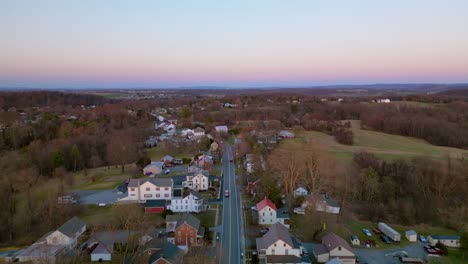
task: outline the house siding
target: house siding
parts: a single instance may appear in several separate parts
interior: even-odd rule
[[[196,244],[197,244],[197,230],[191,226],[186,223],[184,223],[184,224],[180,226],[175,230],[174,235],[174,244],[178,246],[183,246],[187,245],[190,246]]]
[[[278,223],[276,211],[270,207],[268,206],[266,206],[266,207],[259,211],[258,213],[258,217],[259,221],[258,224],[261,225],[271,225],[276,223],[277,221]]]

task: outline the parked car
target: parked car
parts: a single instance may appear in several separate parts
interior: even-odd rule
[[[229,197],[229,190],[226,189],[224,192],[224,197]]]
[[[389,244],[390,244],[390,238],[389,237],[385,235],[381,235],[380,238],[384,243]]]
[[[372,233],[367,229],[362,229],[362,232],[366,235],[370,237],[372,236]]]
[[[170,169],[166,169],[164,172],[165,176],[166,175],[170,173]]]
[[[256,211],[256,209],[257,211],[256,206],[252,206],[251,209],[252,211]]]
[[[262,227],[260,231],[261,234],[264,234],[268,232],[269,230],[269,228],[267,227]]]
[[[383,234],[382,231],[381,231],[377,228],[373,228],[373,230],[372,231],[376,234],[380,235]]]
[[[297,207],[299,208],[294,208],[293,212],[296,214],[306,215],[305,214],[305,210],[303,208]]]
[[[419,240],[424,243],[427,243],[427,239],[422,235],[419,235]]]

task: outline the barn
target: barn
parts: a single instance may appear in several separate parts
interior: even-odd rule
[[[166,206],[166,200],[148,200],[144,203],[145,213],[161,213],[165,210]]]

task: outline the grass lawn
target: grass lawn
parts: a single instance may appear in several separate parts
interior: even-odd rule
[[[89,225],[103,225],[112,224],[114,218],[112,214],[112,207],[110,206],[105,206],[101,207],[97,205],[88,205],[84,206],[84,213],[79,217]]]
[[[422,156],[437,160],[441,160],[445,159],[449,156],[455,158],[468,157],[468,151],[456,148],[444,147],[432,145],[421,139],[388,134],[374,131],[361,129],[360,125],[360,121],[352,120],[352,130],[354,134],[354,145],[350,146],[337,143],[333,137],[321,132],[311,131],[305,131],[299,132],[298,136],[295,140],[301,142],[310,142],[322,145],[336,155],[339,160],[350,161],[354,152],[365,150],[373,153],[380,158],[387,160],[391,160],[401,158],[410,158]],[[287,147],[288,144],[281,143],[281,147]]]
[[[129,164],[125,166],[125,172],[122,174],[121,169],[122,168],[113,166],[109,167],[106,166],[87,170],[87,175],[85,175],[84,171],[80,171],[75,173],[75,183],[72,189],[76,191],[77,190],[99,190],[112,189],[116,187],[129,177],[128,172],[135,168],[135,164]]]
[[[379,235],[374,234],[372,230],[373,228],[377,228],[377,223],[365,221],[360,221],[354,220],[348,225],[349,229],[353,234],[357,235],[362,242],[365,239],[373,239],[376,243],[379,248],[403,247],[412,244],[405,238],[405,231],[414,230],[419,234],[426,236],[430,234],[435,234],[454,235],[458,233],[453,230],[445,228],[432,226],[428,225],[422,225],[406,226],[394,224],[389,224],[390,226],[401,234],[401,242],[397,244],[393,244],[388,245],[384,243],[380,240]],[[363,228],[369,229],[373,233],[372,237],[367,237],[362,231]],[[344,238],[348,238],[351,234],[348,233]]]
[[[202,226],[204,226],[208,228],[213,227],[215,224],[216,211],[211,210],[207,210],[206,212],[195,214],[194,216],[200,220]],[[218,220],[219,222],[219,218],[218,216]],[[206,231],[208,231],[207,229]]]
[[[159,147],[152,147],[154,148],[149,148],[145,149],[145,151],[148,156],[151,160],[152,161],[159,161],[166,155],[170,155],[177,159],[188,158],[189,158],[193,157],[193,153],[188,152],[184,149],[174,149],[168,152]]]

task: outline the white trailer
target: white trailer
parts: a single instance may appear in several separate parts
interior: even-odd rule
[[[378,225],[379,230],[381,231],[391,239],[396,242],[399,242],[401,239],[401,235],[400,233],[396,231],[388,225],[382,222],[379,222]]]

